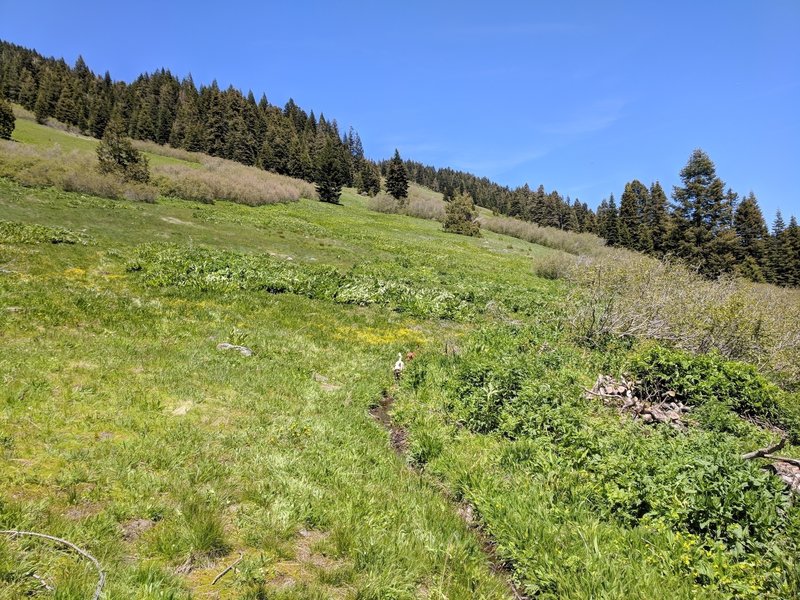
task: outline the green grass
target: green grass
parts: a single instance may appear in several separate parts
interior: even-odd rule
[[[98,141],[92,137],[71,133],[42,125],[28,119],[17,118],[12,136],[13,140],[26,144],[43,147],[50,147],[57,144],[65,151],[76,151],[82,153],[95,153]],[[180,165],[194,167],[199,167],[198,163],[188,161],[149,152],[144,152],[151,165]]]
[[[636,345],[610,345],[600,352],[577,345],[564,325],[566,283],[534,276],[534,260],[559,256],[553,250],[485,230],[481,239],[445,234],[437,222],[368,210],[368,200],[346,190],[341,207],[308,200],[253,208],[223,201],[210,206],[171,198],[152,204],[108,200],[49,188],[27,188],[0,178],[0,529],[27,529],[66,538],[92,552],[108,570],[107,598],[510,598],[506,574],[493,571],[480,539],[459,516],[458,502],[470,504],[524,591],[541,598],[791,598],[798,588],[797,550],[790,537],[800,529],[799,511],[784,505],[781,487],[755,467],[742,467],[735,454],[767,442],[771,436],[744,421],[734,432],[697,430],[685,436],[632,424],[581,395],[599,372],[616,373],[630,363]],[[94,583],[90,565],[43,542],[0,537],[0,599],[49,596],[32,572],[56,587],[58,598],[86,598]],[[399,398],[394,414],[409,430],[409,457],[396,456],[386,431],[368,415],[386,389]],[[93,151],[93,141],[18,121],[15,135],[20,142]],[[417,351],[399,388],[390,371],[398,352]],[[220,341],[246,345],[255,352],[251,358],[215,349]],[[713,504],[736,494],[736,485],[752,487],[751,502]],[[210,582],[242,553],[242,562],[215,586]],[[709,520],[699,519],[696,498],[708,499]],[[742,533],[728,521],[734,513],[746,521]],[[686,493],[672,490],[679,478]]]
[[[414,475],[388,447],[387,434],[366,411],[389,383],[396,353],[457,336],[463,324],[410,318],[395,311],[244,290],[223,292],[149,287],[125,267],[140,243],[159,240],[302,264],[407,270],[417,279],[446,282],[455,276],[523,286],[528,295],[547,298],[558,285],[525,277],[529,255],[543,250],[497,236],[480,240],[457,239],[440,232],[434,223],[371,213],[354,196],[345,196],[343,208],[312,202],[257,208],[221,203],[213,208],[176,200],[152,205],[106,201],[50,189],[28,189],[0,180],[0,206],[5,220],[78,230],[93,243],[69,248],[47,244],[0,244],[0,300],[4,350],[0,363],[4,379],[0,418],[3,443],[0,524],[64,536],[95,553],[109,571],[109,597],[182,597],[210,590],[210,579],[242,551],[243,568],[217,585],[226,597],[258,597],[259,589],[283,589],[293,597],[507,597],[507,587],[489,568],[479,544],[438,490]],[[0,592],[0,598],[11,598],[38,584],[14,565],[20,555],[37,565],[39,575],[70,591],[65,597],[84,597],[93,574],[77,570],[76,561],[37,545],[7,542],[0,575],[13,583]],[[216,343],[234,339],[255,349],[252,359],[216,351]],[[138,519],[153,525],[136,538],[125,532]],[[303,550],[304,530],[320,538],[317,551]],[[495,281],[495,261],[505,265],[505,275]],[[313,375],[326,376],[330,385],[322,386]]]

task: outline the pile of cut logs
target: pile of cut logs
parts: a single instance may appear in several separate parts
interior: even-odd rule
[[[639,419],[644,423],[665,423],[678,430],[685,430],[687,423],[686,415],[692,408],[674,400],[675,395],[674,391],[667,391],[662,397],[641,399],[637,390],[636,382],[623,376],[618,380],[606,375],[600,374],[591,390],[586,390],[586,398],[600,398],[605,405],[615,407],[620,413],[629,414],[635,419]]]

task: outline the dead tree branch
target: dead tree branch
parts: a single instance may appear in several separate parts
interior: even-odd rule
[[[0,530],[0,535],[7,535],[11,537],[24,536],[35,537],[45,539],[59,543],[68,547],[84,558],[90,561],[98,572],[98,582],[91,600],[99,600],[103,588],[105,583],[105,574],[99,561],[93,556],[86,551],[69,541],[61,538],[45,534],[33,532],[14,530]]]

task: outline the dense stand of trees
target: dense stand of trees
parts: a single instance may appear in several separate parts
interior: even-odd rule
[[[768,282],[783,286],[800,286],[800,230],[793,216],[787,226],[779,211],[770,232],[752,191],[742,199],[717,176],[714,164],[706,153],[699,149],[694,151],[680,175],[682,184],[673,188],[671,204],[657,181],[648,188],[637,179],[627,183],[618,206],[613,195],[601,203],[597,213],[598,233],[611,245],[624,247],[660,257],[671,255],[683,259],[711,278],[727,273],[735,273],[758,282]]]
[[[131,83],[113,81],[108,71],[102,77],[92,72],[80,56],[73,67],[62,59],[46,58],[34,51],[0,40],[0,97],[22,104],[42,122],[51,117],[101,139],[112,120],[123,135],[226,158],[316,183],[323,201],[337,202],[341,186],[355,186],[361,192],[373,195],[380,190],[382,174],[400,202],[405,196],[404,178],[442,193],[447,201],[457,196],[470,196],[478,204],[496,212],[551,227],[600,235],[610,244],[658,256],[679,256],[712,278],[731,271],[751,279],[786,286],[800,286],[800,229],[794,216],[787,225],[779,212],[769,232],[753,193],[741,199],[716,176],[714,164],[704,152],[696,150],[681,173],[682,185],[674,187],[671,203],[658,181],[648,186],[637,180],[627,183],[618,203],[613,195],[602,201],[595,213],[583,202],[540,187],[535,190],[526,185],[513,189],[480,177],[448,168],[436,168],[406,159],[399,170],[400,155],[377,164],[365,158],[361,139],[352,128],[342,134],[336,121],[304,111],[290,99],[283,108],[230,87],[222,91],[215,82],[197,87],[190,76],[180,80],[165,69],[140,76]]]
[[[405,164],[411,181],[423,185],[443,194],[447,201],[460,194],[466,194],[474,198],[477,204],[498,213],[549,226],[571,231],[596,233],[595,213],[585,203],[562,196],[556,191],[546,192],[542,185],[533,191],[527,184],[514,189],[500,185],[484,177],[480,178],[472,174],[447,168],[436,168],[406,159]],[[389,160],[380,164],[383,175],[388,172]]]
[[[70,67],[63,59],[45,58],[36,52],[0,40],[0,95],[32,111],[40,122],[52,117],[97,138],[102,138],[111,120],[120,125],[124,134],[135,139],[146,140],[228,159],[321,184],[326,191],[358,183],[365,172],[373,173],[378,168],[365,159],[360,138],[353,128],[341,133],[336,121],[304,111],[290,99],[283,108],[271,105],[263,94],[258,101],[250,91],[247,95],[232,87],[222,90],[215,81],[208,85],[196,86],[191,76],[180,79],[164,69],[140,76],[130,84],[113,80],[107,71],[102,77],[92,72],[81,57]],[[368,183],[374,188],[374,179]]]

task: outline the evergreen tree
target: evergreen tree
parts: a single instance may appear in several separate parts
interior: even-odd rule
[[[370,196],[374,196],[380,192],[381,184],[379,168],[371,162],[364,160],[359,173],[357,189],[359,193],[366,194]]]
[[[227,128],[224,151],[225,158],[239,162],[246,165],[253,165],[256,161],[256,155],[255,140],[245,118],[247,110],[247,102],[238,91],[231,88],[226,93],[226,116]]]
[[[0,139],[10,139],[15,126],[15,117],[11,105],[0,96]]]
[[[755,195],[751,192],[737,207],[734,217],[734,226],[738,240],[738,258],[741,263],[747,262],[746,266],[738,270],[744,275],[755,281],[765,281],[765,276],[763,270],[768,267],[766,259],[769,234],[761,211],[758,205]]]
[[[714,277],[718,276],[729,263],[729,256],[736,241],[727,234],[720,240],[715,241],[726,229],[730,229],[730,202],[725,193],[723,180],[717,177],[714,164],[705,152],[697,148],[693,153],[687,164],[680,172],[683,187],[675,187],[673,191],[674,204],[673,211],[674,227],[671,242],[672,250],[678,255],[699,268],[701,273]]]
[[[167,77],[161,85],[159,89],[156,114],[155,131],[155,136],[154,141],[159,144],[166,144],[169,142],[173,124],[176,117],[179,89],[179,85],[176,80],[171,77]]]
[[[800,227],[795,216],[790,217],[790,223],[786,230],[785,234],[787,238],[787,245],[786,245],[789,276],[789,285],[795,286],[800,286]]]
[[[640,234],[650,237],[642,231],[642,225],[647,226],[645,215],[646,208],[650,201],[648,189],[638,180],[634,180],[626,185],[620,201],[619,216],[620,245],[635,250],[644,250]]]
[[[170,145],[192,151],[203,151],[205,135],[202,130],[202,122],[200,116],[199,93],[190,74],[181,82],[178,94],[176,114],[171,127],[169,139]]]
[[[134,148],[130,140],[125,137],[124,130],[120,121],[115,119],[110,122],[106,128],[103,138],[97,147],[98,167],[101,173],[115,173],[125,180],[146,183],[149,179],[149,167],[147,159],[143,154]]]
[[[57,120],[70,125],[79,125],[81,120],[81,112],[79,108],[80,98],[77,82],[71,81],[63,87],[55,108],[54,116]]]
[[[443,230],[448,232],[471,236],[480,236],[480,225],[477,220],[478,214],[471,196],[467,194],[459,193],[445,206],[445,219],[443,225]]]
[[[645,213],[645,217],[652,242],[653,253],[659,256],[666,254],[670,228],[670,216],[668,210],[668,200],[659,182],[657,181],[651,185],[648,196],[649,200]]]
[[[112,88],[113,86],[110,75],[107,71],[104,78],[97,81],[94,86],[94,90],[91,96],[89,111],[89,115],[87,127],[90,134],[97,138],[101,138],[111,117],[112,109]]]
[[[600,233],[606,240],[606,244],[610,246],[620,246],[620,230],[618,210],[614,196],[611,194],[605,210],[603,228]]]
[[[60,86],[58,86],[54,72],[50,69],[46,69],[42,77],[34,106],[34,112],[37,122],[41,123],[45,123],[48,117],[52,116],[55,109],[55,104],[60,95]]]
[[[321,149],[317,156],[317,162],[315,174],[315,178],[316,188],[319,194],[321,201],[335,204],[339,204],[339,200],[343,182],[346,176],[344,172],[340,157],[330,138],[325,146]]]
[[[214,156],[224,157],[225,141],[228,127],[222,95],[215,79],[211,85],[202,87],[200,91],[200,109],[204,132],[203,151]]]
[[[772,228],[772,236],[770,242],[769,255],[768,259],[769,265],[769,281],[780,286],[788,286],[792,284],[792,268],[791,259],[793,255],[792,241],[788,233],[780,210],[778,210]]]
[[[386,185],[388,193],[396,199],[401,201],[408,197],[408,174],[405,166],[401,158],[398,150],[396,149],[393,157],[389,163],[386,176]]]
[[[33,110],[37,97],[38,91],[36,81],[34,77],[29,70],[25,69],[21,77],[20,88],[18,98],[18,102],[25,108],[29,110]]]

